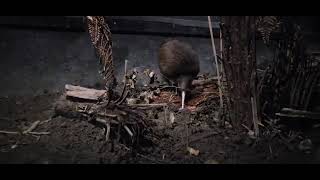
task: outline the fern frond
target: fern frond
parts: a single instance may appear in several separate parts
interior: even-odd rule
[[[102,70],[101,72],[106,80],[109,81],[114,81],[115,77],[114,76],[113,59],[112,50],[112,44],[111,33],[110,29],[103,16],[87,16],[88,28],[88,30],[90,35],[91,41],[95,49],[100,60],[100,64],[102,65]]]
[[[263,40],[265,44],[267,44],[269,43],[271,34],[276,31],[276,30],[280,28],[280,22],[276,16],[259,16],[257,19],[256,26],[257,24],[257,29],[261,34]]]

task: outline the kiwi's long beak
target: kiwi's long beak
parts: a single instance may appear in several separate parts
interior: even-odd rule
[[[182,94],[182,105],[181,109],[184,109],[185,107],[185,97],[186,93],[183,89]]]

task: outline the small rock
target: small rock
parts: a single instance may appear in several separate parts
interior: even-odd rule
[[[248,136],[252,139],[256,139],[255,133],[251,130],[248,132]]]
[[[18,147],[18,146],[19,145],[15,144],[11,146],[11,149],[14,149]]]
[[[225,128],[230,129],[232,129],[232,125],[227,121],[225,121]]]

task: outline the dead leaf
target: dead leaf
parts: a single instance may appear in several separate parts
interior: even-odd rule
[[[147,76],[148,76],[151,70],[149,69],[145,69],[143,73]]]
[[[149,77],[152,78],[153,78],[155,74],[152,70],[149,74]]]
[[[198,156],[200,151],[198,150],[196,150],[190,147],[188,147],[187,150],[190,154],[191,155]]]
[[[133,98],[127,98],[127,104],[131,105],[136,104],[137,104],[137,99]]]
[[[161,91],[158,87],[154,92],[156,96],[157,95],[160,95]]]
[[[143,99],[146,104],[150,104],[150,101],[153,100],[154,96],[153,92],[145,91],[141,93],[140,92],[139,99]]]
[[[133,80],[131,78],[130,80],[129,78],[128,83],[131,89],[134,89],[135,88],[135,84]]]

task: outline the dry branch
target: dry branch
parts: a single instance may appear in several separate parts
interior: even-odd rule
[[[107,142],[111,138],[115,137],[119,140],[124,140],[124,142],[127,142],[129,136],[131,143],[138,143],[138,139],[144,136],[145,133],[149,132],[150,122],[146,120],[145,115],[142,110],[139,110],[134,107],[119,104],[112,101],[108,103],[98,103],[88,102],[84,103],[68,101],[66,98],[62,98],[59,103],[56,104],[55,109],[57,115],[61,115],[70,118],[75,118],[93,123],[97,123],[102,126],[105,130],[105,134]],[[122,133],[121,129],[125,130],[125,134]]]
[[[219,90],[220,104],[220,109],[224,108],[223,107],[222,89],[221,79],[219,66],[218,61],[214,40],[212,27],[211,18],[212,17],[208,16],[209,29],[210,31],[211,39],[213,54],[215,59],[215,63],[217,71],[218,85]]]
[[[278,113],[276,113],[276,115],[281,117],[296,118],[303,118],[316,120],[320,120],[320,113],[311,112],[309,111],[299,110],[288,108],[284,108]]]

